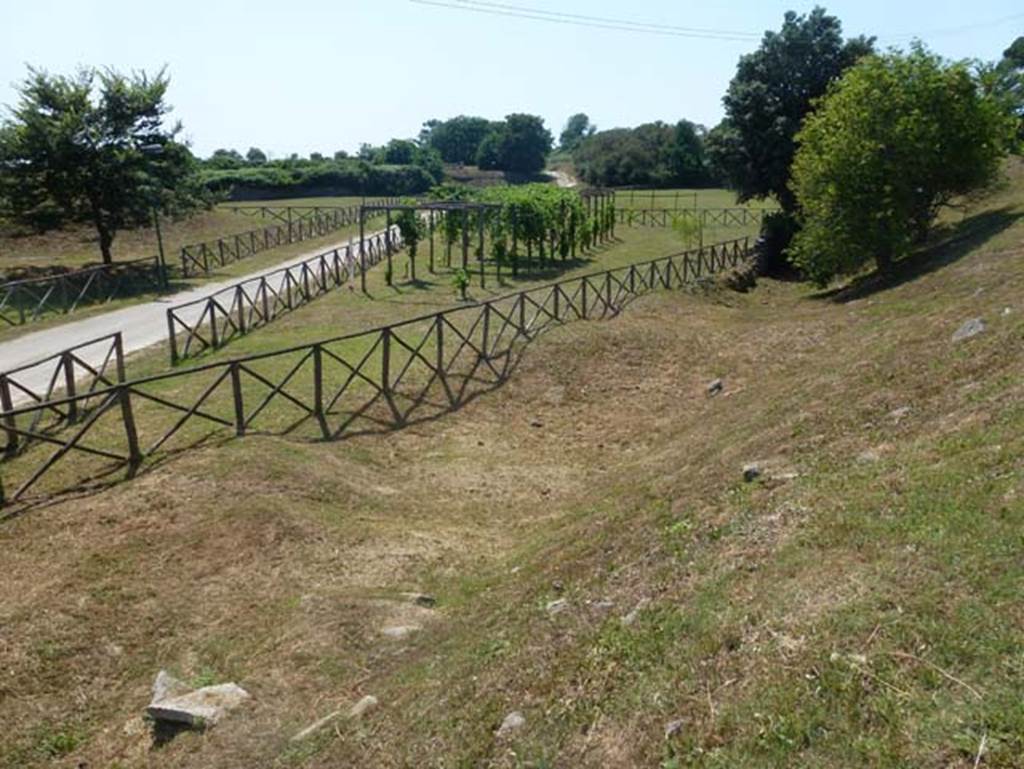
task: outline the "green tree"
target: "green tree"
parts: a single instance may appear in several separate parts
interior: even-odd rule
[[[210,157],[206,162],[206,165],[212,168],[225,169],[237,169],[245,166],[246,160],[237,150],[220,148],[214,151]]]
[[[543,169],[553,145],[553,137],[539,116],[518,113],[508,115],[504,124],[485,139],[484,143],[497,143],[498,168],[507,172],[523,174],[533,174]]]
[[[606,186],[641,185],[648,186],[703,186],[711,181],[704,150],[703,128],[687,120],[682,120],[674,126],[659,121],[638,126],[632,129],[616,129],[599,132],[581,142],[573,154],[577,171],[583,180],[591,184]]]
[[[266,163],[268,159],[266,154],[260,149],[255,147],[251,147],[246,154],[245,158],[248,163],[252,165],[261,165]]]
[[[596,132],[596,126],[591,123],[588,116],[584,113],[577,113],[569,118],[563,130],[560,135],[559,144],[561,150],[570,152],[576,149],[585,138],[592,135]]]
[[[118,231],[150,222],[153,203],[172,215],[181,215],[211,201],[199,182],[194,160],[186,145],[175,141],[181,125],[164,125],[169,108],[164,99],[169,80],[163,71],[152,77],[140,72],[127,77],[112,71],[83,70],[73,77],[55,76],[30,68],[28,77],[19,87],[20,101],[0,131],[0,198],[4,198],[12,219],[45,230],[58,228],[69,222],[88,222],[95,226],[104,263],[112,262],[111,246]],[[147,155],[142,149],[157,145],[162,149],[158,157]]]
[[[476,160],[480,145],[488,134],[494,130],[496,124],[484,118],[460,115],[445,121],[431,120],[425,123],[419,138],[421,146],[430,147],[438,151],[444,162],[466,164],[473,164]]]
[[[1017,123],[1017,142],[1016,151],[1020,152],[1024,144],[1024,35],[1016,39],[1013,44],[1004,51],[1002,59],[994,65],[979,64],[979,74],[985,90],[1001,102],[1008,113],[1012,115]]]
[[[955,196],[987,184],[997,173],[1014,125],[998,100],[984,93],[965,63],[949,64],[917,45],[909,53],[867,57],[839,79],[806,122],[797,139],[800,145],[793,167],[793,190],[800,207],[800,225],[791,250],[794,261],[813,280],[823,285],[836,275],[853,272],[872,259],[883,273],[925,235],[940,208]]]
[[[716,166],[724,170],[741,200],[774,196],[786,212],[793,212],[795,202],[789,187],[790,168],[795,151],[794,138],[814,100],[825,93],[829,84],[873,48],[873,40],[861,37],[844,41],[840,21],[817,6],[808,16],[787,12],[781,31],[766,33],[758,50],[742,57],[724,100],[726,120],[712,135],[708,147]]]
[[[480,169],[489,170],[496,170],[501,168],[502,164],[501,156],[502,134],[498,131],[493,131],[485,137],[483,141],[479,145],[475,159],[475,163]]]

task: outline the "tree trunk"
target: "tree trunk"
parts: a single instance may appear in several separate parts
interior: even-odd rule
[[[97,231],[99,238],[99,242],[103,263],[107,265],[112,263],[112,255],[111,248],[114,237],[114,233],[107,225],[98,206],[95,202],[91,202],[91,213],[94,225]]]

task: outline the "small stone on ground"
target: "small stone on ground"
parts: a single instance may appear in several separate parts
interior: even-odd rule
[[[952,336],[952,341],[955,343],[974,337],[984,332],[986,328],[984,321],[979,317],[966,320]]]
[[[762,475],[762,471],[758,464],[753,463],[744,465],[743,470],[743,475],[744,481],[749,483],[754,481]]]
[[[519,729],[525,725],[526,720],[522,713],[518,711],[513,711],[506,716],[496,733],[497,737],[503,737]]]
[[[377,698],[371,695],[366,695],[355,704],[353,705],[348,714],[350,718],[358,718],[377,706],[379,702]]]
[[[724,384],[723,380],[719,378],[714,380],[707,385],[707,392],[710,397],[720,394],[724,388]]]
[[[386,627],[381,630],[382,634],[388,637],[396,639],[403,639],[422,629],[417,625],[402,625],[400,626],[396,626]]]

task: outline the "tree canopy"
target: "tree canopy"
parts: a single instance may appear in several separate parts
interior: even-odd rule
[[[480,145],[484,139],[495,127],[495,123],[484,118],[460,115],[447,120],[431,120],[425,123],[419,137],[420,144],[435,149],[444,161],[450,163],[475,164]]]
[[[794,138],[814,100],[825,93],[829,84],[873,48],[873,39],[860,37],[844,41],[840,20],[817,7],[805,17],[788,11],[780,31],[766,33],[758,50],[742,57],[724,99],[726,118],[709,136],[708,150],[716,166],[724,171],[741,200],[774,196],[786,211],[793,211],[794,199],[789,187],[789,173],[795,151]]]
[[[496,169],[519,174],[535,174],[544,168],[548,156],[553,146],[553,138],[541,117],[522,113],[515,113],[507,116],[504,122],[496,125],[481,143],[477,156],[477,165],[486,169]]]
[[[659,122],[645,124],[632,129],[615,129],[599,132],[583,140],[573,154],[577,172],[584,181],[598,186],[706,186],[714,181],[704,153],[703,128],[689,121],[683,120],[674,126]]]
[[[965,63],[949,64],[917,45],[908,54],[892,53],[864,58],[834,84],[796,137],[800,146],[793,165],[793,191],[800,208],[800,227],[791,250],[795,262],[810,278],[823,285],[836,275],[853,272],[871,259],[884,271],[926,233],[940,208],[954,196],[987,184],[996,174],[1015,126],[998,100],[983,91]]]
[[[576,149],[585,138],[592,135],[597,131],[596,126],[591,123],[589,117],[584,113],[577,113],[570,117],[560,135],[559,146],[561,150],[570,152]]]
[[[83,69],[73,77],[58,76],[30,68],[28,77],[19,87],[20,101],[0,131],[0,195],[12,219],[43,231],[58,228],[69,222],[88,222],[95,226],[104,263],[112,260],[111,247],[117,231],[149,222],[154,204],[175,215],[210,203],[195,173],[195,164],[187,146],[175,140],[181,125],[166,126],[165,119],[169,109],[164,99],[169,81],[163,71],[152,77],[143,72],[126,76],[110,70]]]

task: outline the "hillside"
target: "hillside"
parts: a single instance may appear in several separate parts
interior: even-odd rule
[[[527,348],[511,381],[449,416],[402,431],[326,444],[256,436],[183,454],[122,485],[36,509],[0,525],[5,577],[0,592],[0,700],[5,717],[0,766],[321,767],[681,767],[1024,767],[1024,563],[1021,559],[1024,482],[1024,175],[1017,167],[1011,185],[951,219],[930,248],[889,281],[865,279],[843,289],[819,293],[801,284],[765,281],[747,295],[720,289],[648,295],[612,321],[566,325]],[[204,734],[185,733],[157,746],[140,717],[161,667],[195,683],[237,681],[253,694],[250,703]],[[367,695],[380,703],[359,718],[338,717],[303,741],[292,735]],[[954,334],[972,317],[984,320],[984,332],[954,343]],[[497,731],[512,711],[523,715],[521,727]],[[433,607],[415,605],[408,592],[436,597]],[[747,483],[743,468],[753,462],[762,475]],[[724,391],[709,396],[708,382],[721,377]]]

